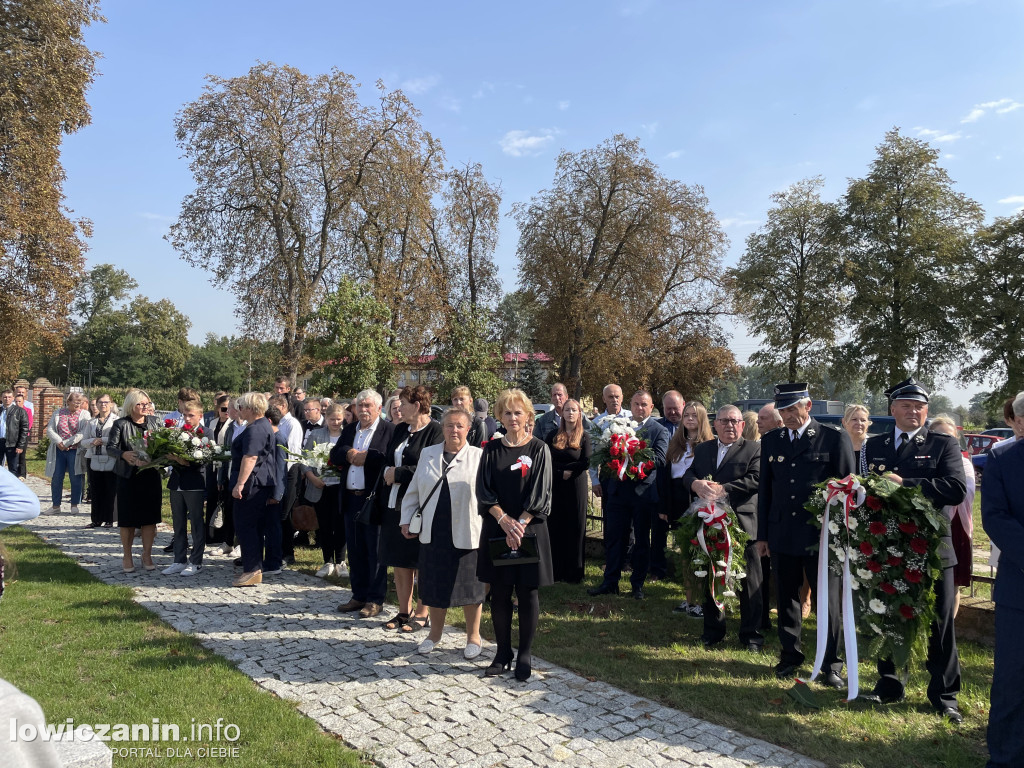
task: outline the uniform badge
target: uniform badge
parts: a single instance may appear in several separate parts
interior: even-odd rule
[[[773,456],[769,456],[769,459],[768,459],[770,463],[774,461],[774,457]]]
[[[785,460],[785,457],[781,455],[777,457],[777,461],[781,463],[782,462]]]
[[[883,471],[885,470],[885,466],[884,464],[880,464],[878,467],[879,471]]]
[[[869,464],[868,467],[870,471],[874,471],[875,467],[875,464],[871,463],[873,464]]]

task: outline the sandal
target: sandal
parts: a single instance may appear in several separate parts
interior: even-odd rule
[[[382,627],[386,630],[400,630],[410,618],[410,614],[400,612],[388,620]]]
[[[419,617],[414,615],[409,617],[408,621],[401,627],[400,631],[404,633],[413,633],[430,627],[429,616]]]

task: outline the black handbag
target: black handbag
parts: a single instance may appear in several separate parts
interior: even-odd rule
[[[356,522],[368,526],[374,524],[376,514],[377,494],[377,490],[380,484],[384,469],[383,466],[378,475],[376,482],[372,485],[372,490],[368,493],[362,506],[355,518]]]
[[[527,534],[523,535],[518,549],[512,549],[508,546],[506,536],[489,538],[489,552],[492,564],[496,567],[538,563],[540,559],[537,543],[537,534]]]

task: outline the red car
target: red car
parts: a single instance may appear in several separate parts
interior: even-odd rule
[[[967,452],[969,456],[975,456],[986,452],[994,444],[1005,438],[993,435],[965,433],[963,436],[966,442]]]

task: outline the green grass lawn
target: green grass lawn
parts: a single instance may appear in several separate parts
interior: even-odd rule
[[[220,718],[239,727],[238,757],[229,758],[115,757],[114,766],[148,768],[153,765],[229,765],[233,768],[275,766],[364,766],[358,753],[348,749],[288,703],[263,690],[225,660],[200,645],[196,640],[175,630],[133,601],[131,589],[101,583],[60,552],[22,528],[9,528],[0,535],[17,566],[17,579],[9,583],[0,606],[0,675],[39,701],[49,723],[59,723],[70,717],[77,723],[151,723],[153,718],[178,725],[183,736],[189,732],[191,722],[214,723]],[[233,746],[225,740],[176,745],[180,747]],[[108,743],[108,747],[145,747],[145,742]]]

